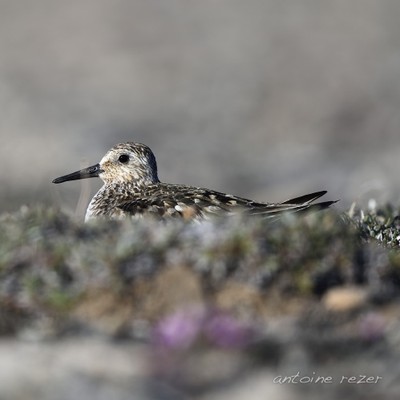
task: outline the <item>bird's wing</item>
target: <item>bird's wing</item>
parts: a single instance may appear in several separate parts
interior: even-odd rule
[[[210,190],[183,185],[161,184],[147,186],[139,195],[134,195],[133,199],[129,201],[125,201],[117,206],[126,214],[137,215],[151,215],[161,217],[182,217],[188,219],[203,217],[212,214],[227,214],[231,212],[237,212],[239,208],[245,206],[243,198],[239,205],[239,198]]]
[[[291,199],[283,203],[260,203],[247,199],[207,189],[182,185],[162,184],[148,186],[139,196],[134,196],[132,200],[124,202],[118,205],[118,208],[128,215],[152,215],[156,217],[181,217],[186,219],[201,218],[213,215],[226,215],[242,213],[249,215],[256,215],[266,218],[275,217],[285,212],[297,212],[312,208],[320,209],[329,207],[333,202],[328,202],[313,204],[311,203],[327,192],[323,191]]]

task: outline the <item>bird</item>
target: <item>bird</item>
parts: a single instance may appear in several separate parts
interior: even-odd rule
[[[197,220],[208,219],[213,216],[244,215],[275,219],[285,213],[324,209],[330,207],[335,201],[313,202],[328,192],[323,190],[290,199],[280,203],[271,203],[257,202],[249,199],[204,188],[178,184],[163,183],[159,180],[156,159],[152,151],[147,145],[135,142],[118,143],[111,148],[97,164],[57,178],[51,182],[57,184],[69,181],[96,177],[100,177],[104,184],[94,196],[88,205],[85,217],[85,221],[101,217],[116,219],[131,217],[143,217],[152,216],[159,219],[178,218],[186,220]]]

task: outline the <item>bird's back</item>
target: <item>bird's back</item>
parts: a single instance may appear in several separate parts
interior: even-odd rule
[[[115,215],[122,215],[141,216],[154,216],[159,218],[174,217],[189,219],[195,219],[236,214],[257,215],[264,218],[275,217],[286,212],[300,212],[311,208],[320,209],[329,207],[333,202],[312,203],[327,192],[321,191],[309,194],[280,203],[260,203],[248,199],[203,188],[174,184],[158,183],[144,187],[140,190],[131,190],[129,198],[123,196],[115,206]]]

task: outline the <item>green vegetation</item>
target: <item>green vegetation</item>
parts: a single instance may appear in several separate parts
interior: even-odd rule
[[[255,316],[262,320],[274,310],[285,313],[299,312],[297,303],[303,300],[309,304],[319,304],[322,297],[334,287],[352,285],[365,289],[369,306],[390,302],[400,294],[400,254],[398,250],[400,239],[398,210],[388,206],[373,212],[358,212],[351,216],[338,214],[331,210],[302,217],[288,216],[278,223],[254,219],[222,219],[200,224],[172,221],[165,223],[152,220],[96,221],[86,225],[55,209],[23,209],[13,214],[3,215],[0,220],[0,302],[4,315],[10,313],[10,318],[3,319],[2,331],[7,333],[26,328],[38,318],[48,318],[55,323],[55,333],[71,324],[88,325],[122,307],[124,312],[115,328],[121,329],[137,317],[152,323],[161,317],[189,304],[223,308],[238,314],[240,294],[244,288],[253,292],[262,306],[247,309],[239,318]],[[185,280],[193,281],[198,289],[192,299],[189,293],[185,293],[183,304],[172,300],[185,285]],[[160,277],[177,268],[182,272],[164,288],[159,287]],[[219,305],[219,300],[230,285],[236,285],[238,293],[232,292],[229,299]],[[162,292],[162,298],[155,298],[158,294],[155,287]],[[11,315],[21,316],[16,324]],[[104,305],[98,304],[107,297]]]

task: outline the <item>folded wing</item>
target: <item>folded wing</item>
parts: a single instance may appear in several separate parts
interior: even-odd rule
[[[231,215],[238,214],[257,215],[263,218],[273,218],[287,212],[300,212],[308,210],[319,210],[327,208],[336,201],[328,201],[317,203],[313,202],[325,194],[326,190],[305,195],[288,200],[282,203],[261,203],[240,197],[206,189],[182,185],[162,184],[148,186],[145,191],[137,194],[132,193],[132,200],[125,201],[117,206],[124,214],[140,216],[150,215],[161,218],[170,217],[179,217],[187,219],[196,219],[205,218],[213,215],[218,216]]]

